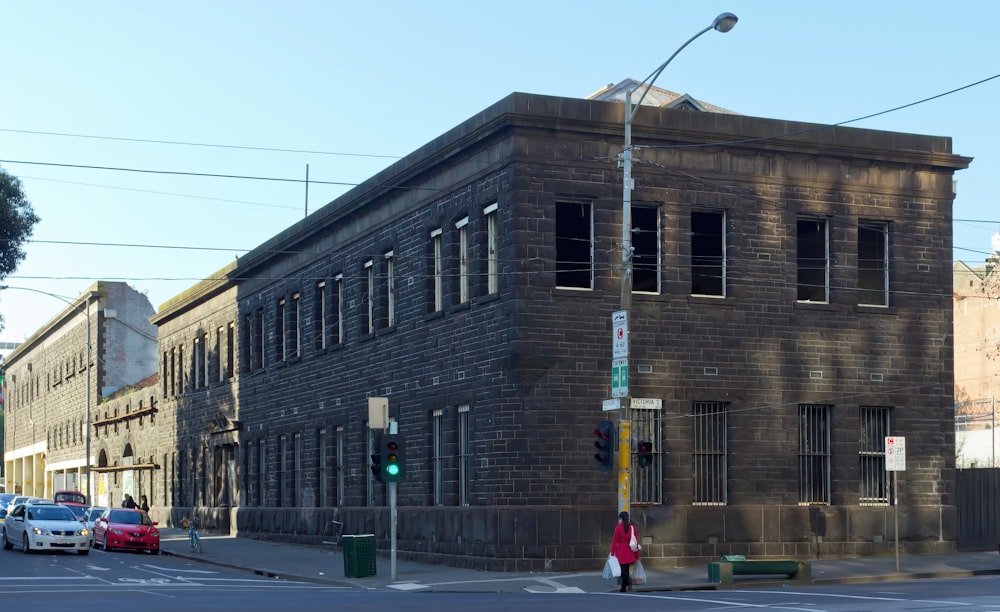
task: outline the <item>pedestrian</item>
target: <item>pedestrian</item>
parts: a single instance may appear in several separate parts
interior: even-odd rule
[[[631,566],[638,560],[639,556],[638,536],[633,525],[630,521],[628,511],[619,513],[618,523],[614,531],[610,554],[616,557],[621,567],[621,585],[620,592],[632,591],[629,573]],[[634,539],[635,543],[634,550],[631,543]]]
[[[144,494],[140,496],[140,502],[139,506],[144,512],[148,513],[149,507],[147,496]]]
[[[131,508],[133,509],[137,507],[135,502],[131,495],[126,493],[122,505],[123,508]]]

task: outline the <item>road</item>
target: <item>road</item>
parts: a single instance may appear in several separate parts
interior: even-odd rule
[[[573,581],[570,575],[551,581],[550,592],[538,588],[544,581],[526,584],[524,592],[493,593],[485,582],[478,592],[438,585],[434,590],[365,589],[286,581],[193,562],[165,555],[155,556],[138,553],[93,551],[88,557],[67,553],[26,554],[16,551],[0,551],[0,605],[19,601],[34,609],[64,609],[101,612],[111,609],[136,608],[146,612],[185,610],[238,610],[246,612],[294,608],[303,610],[337,608],[353,610],[432,610],[436,612],[544,609],[548,612],[605,611],[610,608],[626,608],[630,611],[665,610],[688,612],[747,609],[815,612],[976,611],[1000,611],[1000,575],[946,580],[916,580],[891,583],[851,584],[817,587],[747,588],[720,590],[618,593],[610,592],[584,592],[564,585]]]

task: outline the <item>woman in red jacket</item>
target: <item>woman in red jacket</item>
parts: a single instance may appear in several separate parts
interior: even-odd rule
[[[639,539],[634,526],[630,521],[628,513],[623,511],[619,515],[618,523],[614,531],[610,554],[616,557],[621,567],[621,584],[620,593],[632,589],[629,574],[630,567],[639,557],[639,550],[633,551],[630,543],[634,533],[636,543]]]

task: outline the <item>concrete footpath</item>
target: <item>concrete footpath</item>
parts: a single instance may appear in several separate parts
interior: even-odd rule
[[[487,572],[397,560],[396,577],[392,580],[390,558],[381,556],[376,557],[376,576],[347,577],[341,548],[331,545],[316,546],[284,544],[217,534],[203,533],[202,553],[190,553],[186,531],[164,527],[161,531],[161,553],[202,563],[254,573],[262,576],[350,588],[414,591],[511,592],[607,592],[617,588],[613,582],[601,578],[601,566],[590,572]],[[897,573],[895,556],[848,559],[810,559],[813,585],[841,583],[891,581],[934,578],[951,578],[1000,574],[1000,554],[995,551],[901,556]],[[670,569],[646,569],[648,579],[645,585],[635,585],[635,591],[685,590],[723,588],[708,581],[707,566],[700,566]],[[795,584],[784,578],[736,577],[735,586],[739,588],[780,584]],[[352,572],[356,572],[357,559],[352,558]]]

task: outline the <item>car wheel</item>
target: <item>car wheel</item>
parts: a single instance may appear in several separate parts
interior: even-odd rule
[[[111,552],[111,549],[112,550],[108,544],[108,542],[107,533],[104,534],[104,539],[101,546],[105,552]]]
[[[23,553],[30,553],[31,551],[27,534],[23,534],[22,539],[22,545],[21,549]]]
[[[7,534],[5,529],[4,528],[2,533],[3,543],[3,548],[6,550],[10,550],[14,547],[13,546],[9,541],[7,537]]]

